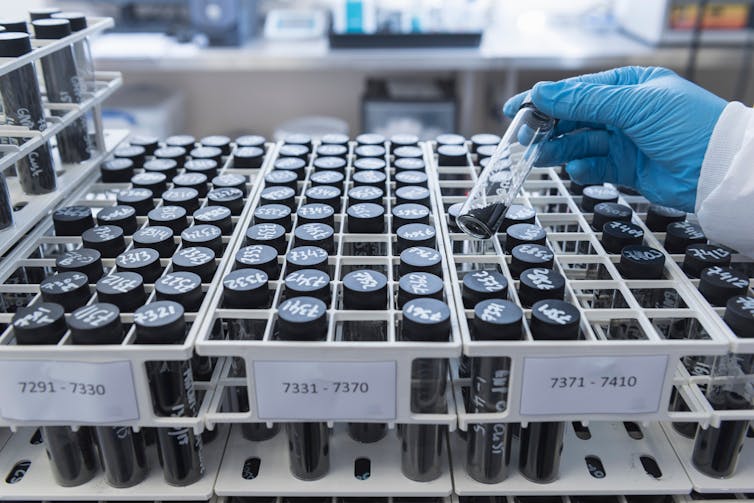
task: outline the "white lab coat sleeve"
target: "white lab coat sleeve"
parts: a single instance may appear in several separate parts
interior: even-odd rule
[[[699,223],[710,241],[728,246],[749,257],[754,257],[754,110],[737,102],[727,104],[712,133],[704,158],[697,189],[696,212]]]

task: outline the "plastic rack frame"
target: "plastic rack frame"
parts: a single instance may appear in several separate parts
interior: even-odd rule
[[[725,354],[730,341],[709,318],[703,299],[670,256],[666,254],[664,280],[627,280],[622,278],[615,265],[620,257],[605,252],[599,240],[600,234],[591,229],[589,216],[579,208],[580,197],[571,195],[554,168],[536,168],[515,203],[537,210],[536,222],[547,231],[547,243],[554,256],[554,269],[566,278],[566,299],[580,310],[582,341],[533,341],[528,325],[531,309],[525,309],[525,339],[518,341],[475,341],[471,339],[469,325],[473,310],[464,309],[461,296],[462,274],[477,269],[499,269],[508,281],[508,298],[518,304],[518,280],[514,280],[509,271],[509,254],[504,254],[499,238],[479,243],[463,233],[449,231],[446,218],[442,223],[449,262],[457,266],[451,270],[452,286],[460,320],[464,355],[471,357],[495,356],[511,358],[511,366],[507,410],[499,413],[473,413],[466,411],[460,398],[462,388],[469,385],[469,379],[455,379],[455,387],[460,429],[466,429],[470,423],[513,422],[525,423],[544,420],[577,421],[603,420],[624,421],[690,420],[708,423],[711,416],[702,404],[703,398],[691,387],[678,362],[681,356],[700,354]],[[668,404],[673,384],[682,387],[681,394],[695,405],[690,412],[671,412],[661,406],[656,413],[630,414],[593,413],[559,414],[555,416],[528,415],[521,412],[524,359],[529,357],[664,355],[669,357],[659,404]],[[436,155],[433,159],[439,177],[438,196],[445,208],[466,198],[458,192],[468,190],[477,179],[478,169],[471,154],[467,154],[467,165],[458,167],[436,166]],[[680,318],[697,319],[706,332],[706,339],[671,340],[663,338],[653,326],[655,320]],[[674,309],[648,309],[640,307],[632,293],[636,289],[674,289],[686,306]],[[603,330],[611,319],[636,320],[646,340],[608,340]],[[596,293],[602,291],[621,295],[629,307],[625,309],[593,308],[591,303]],[[644,228],[645,244],[666,252],[635,214],[632,221]]]
[[[351,181],[354,144],[350,143],[342,210],[335,215],[335,238],[337,253],[330,256],[332,299],[328,312],[329,318],[327,340],[320,342],[302,342],[271,340],[277,309],[283,294],[283,281],[269,281],[274,293],[271,309],[245,310],[221,308],[222,292],[216,291],[197,344],[199,355],[243,358],[247,377],[229,377],[230,365],[228,361],[206,417],[209,428],[219,422],[292,422],[291,418],[260,419],[256,407],[254,363],[264,361],[309,362],[396,362],[396,417],[388,425],[404,423],[444,424],[453,430],[456,424],[449,379],[447,393],[448,411],[443,414],[419,414],[411,412],[410,397],[412,361],[417,358],[454,358],[460,355],[460,335],[451,292],[448,287],[449,266],[443,254],[444,297],[450,308],[452,335],[448,342],[410,342],[398,340],[397,325],[401,317],[392,300],[396,298],[397,278],[393,271],[399,259],[392,251],[395,235],[392,231],[391,210],[394,203],[392,180],[393,168],[389,156],[387,162],[386,227],[390,232],[383,234],[350,234],[346,232],[347,194]],[[297,496],[323,495],[356,496],[380,495],[387,496],[449,496],[453,490],[446,442],[443,454],[443,468],[440,477],[430,482],[416,482],[404,477],[400,470],[401,444],[393,427],[385,438],[373,444],[356,443],[348,436],[342,419],[311,417],[304,421],[325,421],[335,428],[330,441],[330,469],[327,475],[316,481],[300,481],[290,474],[284,431],[266,442],[254,443],[241,438],[239,425],[234,426],[216,485],[217,495],[280,495]],[[387,311],[344,311],[340,309],[342,275],[353,269],[377,267],[388,277],[388,290],[391,303]],[[262,341],[213,340],[207,331],[216,321],[235,318],[267,320]],[[340,340],[341,322],[347,320],[379,320],[387,323],[388,340],[384,342],[347,342]],[[224,389],[247,387],[250,407],[249,412],[223,412]],[[382,243],[385,256],[351,256],[346,254],[347,245],[358,242]],[[246,460],[258,455],[261,465],[259,477],[244,480],[242,470]],[[441,234],[434,192],[430,188],[431,202],[430,224],[435,226],[438,251],[442,254]],[[309,177],[313,172],[314,155],[308,159],[305,180],[298,185],[297,208],[304,204],[306,198],[301,196],[310,185]],[[355,478],[355,461],[359,458],[368,458],[371,464],[370,477],[365,480]],[[355,417],[348,421],[369,422],[387,422]],[[263,187],[261,183],[252,207],[256,206]],[[240,227],[251,225],[250,214]],[[293,237],[288,233],[288,250],[292,247]],[[224,274],[233,269],[229,261]],[[242,243],[240,239],[235,246],[240,249]],[[285,265],[280,278],[286,275]],[[388,157],[390,145],[385,145]]]
[[[105,132],[101,118],[101,104],[122,85],[121,73],[96,71],[95,76],[95,89],[85,94],[85,100],[81,103],[51,103],[45,100],[43,105],[47,111],[67,111],[62,117],[48,114],[46,131],[35,131],[23,126],[0,125],[0,137],[9,137],[28,140],[20,145],[0,144],[0,151],[4,154],[0,161],[0,173],[5,170],[59,133],[66,127],[89,112],[93,112],[95,140],[97,150],[88,161],[76,164],[62,164],[59,168],[57,189],[51,193],[31,196],[23,194],[16,176],[7,179],[14,211],[14,225],[0,231],[0,257],[4,254],[53,208],[83,183],[92,172],[128,134],[120,131]],[[44,40],[32,39],[33,52],[17,58],[0,58],[0,76],[27,64],[36,64],[43,57],[114,26],[112,18],[88,17],[88,27],[59,40]]]
[[[332,281],[332,301],[328,311],[329,322],[326,342],[302,342],[271,340],[277,309],[283,294],[283,281],[269,281],[274,293],[271,309],[247,310],[221,308],[222,291],[218,288],[207,308],[210,315],[205,318],[196,347],[199,355],[236,357],[244,359],[247,377],[228,377],[229,364],[219,383],[221,388],[248,387],[250,412],[222,412],[223,390],[218,389],[206,418],[208,426],[218,422],[296,422],[288,418],[261,419],[255,409],[256,399],[253,362],[270,361],[318,362],[372,362],[397,361],[396,390],[396,417],[388,424],[407,423],[446,424],[454,430],[456,420],[448,387],[448,412],[444,414],[419,414],[411,412],[410,397],[412,361],[417,358],[454,358],[460,354],[459,321],[452,306],[453,297],[448,287],[449,264],[443,255],[444,297],[451,309],[452,336],[448,342],[417,342],[399,341],[396,326],[401,316],[393,301],[386,311],[345,311],[340,308],[341,278],[348,271],[361,268],[376,268],[383,271],[388,278],[389,299],[396,299],[397,275],[393,273],[399,261],[391,246],[396,236],[391,230],[391,209],[394,204],[391,181],[393,169],[387,144],[386,170],[388,190],[386,194],[386,227],[390,232],[383,234],[351,234],[346,232],[347,191],[352,185],[350,178],[354,171],[352,165],[354,157],[352,143],[349,151],[342,210],[335,215],[335,240],[337,252],[330,256],[329,263]],[[267,319],[263,340],[212,340],[209,328],[219,319]],[[387,323],[388,340],[384,342],[347,342],[339,339],[342,322],[349,320],[379,320]],[[382,243],[386,255],[366,257],[345,255],[345,247],[354,242]],[[430,225],[435,226],[438,252],[443,252],[439,213],[435,193],[430,187],[431,199]],[[308,161],[305,180],[300,182],[296,198],[297,208],[305,203],[304,191],[310,186],[309,177],[314,171],[312,154]],[[244,228],[250,226],[254,208],[258,205],[263,183],[259,183],[259,192],[255,194],[252,209],[239,225]],[[348,420],[364,422],[387,422],[383,420],[355,417]],[[288,249],[293,246],[292,233],[287,233]],[[232,254],[244,244],[240,238],[235,244]],[[226,274],[234,268],[231,261],[221,273]],[[263,176],[272,170],[272,162],[267,164]],[[330,418],[312,418],[306,420],[319,420],[332,422]],[[283,268],[281,279],[287,274]],[[294,211],[294,229],[296,225],[296,216]],[[431,175],[428,183],[433,183]]]
[[[194,353],[194,346],[214,290],[218,289],[226,263],[233,258],[229,251],[235,249],[236,240],[243,236],[245,228],[241,223],[247,219],[260,168],[232,168],[232,154],[225,158],[218,171],[223,174],[236,173],[248,176],[247,187],[249,193],[245,198],[244,207],[240,215],[232,216],[233,230],[231,234],[223,236],[224,254],[216,258],[217,269],[211,282],[202,285],[203,291],[207,293],[197,312],[185,314],[191,327],[183,343],[174,345],[143,345],[134,343],[133,313],[121,313],[121,319],[128,331],[121,345],[71,345],[69,333],[55,346],[16,346],[10,324],[13,313],[0,313],[0,360],[40,360],[94,362],[128,361],[131,365],[135,392],[140,419],[117,424],[135,427],[189,427],[199,434],[204,428],[204,414],[208,409],[223,362],[217,361],[211,381],[195,381],[195,387],[199,394],[199,411],[196,417],[168,417],[156,415],[153,409],[148,379],[144,363],[148,361],[190,360]],[[5,258],[0,266],[0,297],[19,296],[29,304],[41,301],[38,279],[27,280],[30,270],[40,274],[54,271],[55,256],[63,250],[81,247],[81,237],[54,235],[51,217],[48,216],[30,235]],[[103,183],[96,180],[94,184],[83,187],[60,206],[81,205],[91,207],[95,214],[99,209],[114,205],[116,196],[120,190],[130,187],[130,183]],[[74,427],[93,424],[85,421],[58,422],[19,421],[0,418],[0,426],[18,427],[68,424]],[[114,271],[115,258],[102,258],[107,273]],[[172,270],[170,258],[162,258],[163,275]],[[265,162],[269,162],[275,144],[267,144],[265,148]],[[148,302],[154,300],[154,285],[146,284]],[[138,228],[149,224],[146,216],[137,216]],[[133,246],[131,236],[126,234],[127,250]],[[162,199],[155,198],[155,207],[162,205]],[[200,198],[200,206],[206,206],[207,198]],[[97,295],[93,293],[89,303],[94,302]],[[174,241],[180,246],[180,240],[177,236]]]
[[[357,442],[349,437],[344,424],[336,423],[330,441],[330,469],[325,477],[312,481],[299,480],[289,473],[287,437],[283,430],[270,440],[259,442],[251,442],[241,437],[239,425],[233,425],[214,491],[219,496],[276,496],[307,497],[311,496],[378,497],[398,496],[407,497],[449,497],[453,489],[447,445],[443,453],[444,461],[440,477],[430,482],[418,482],[407,479],[401,472],[401,442],[396,429],[389,430],[386,437],[377,442],[368,444]],[[243,477],[243,468],[248,459],[260,459],[259,473],[256,478]],[[369,459],[370,467],[368,478],[357,478],[355,473],[356,459]]]
[[[132,501],[136,500],[149,501],[203,501],[213,499],[215,481],[228,437],[228,427],[222,427],[215,438],[204,446],[205,475],[195,483],[181,487],[171,486],[164,481],[155,445],[147,446],[147,459],[150,469],[146,479],[142,482],[130,488],[117,488],[107,485],[102,469],[87,483],[74,487],[63,487],[57,484],[52,474],[43,443],[31,441],[36,437],[36,428],[22,428],[10,439],[0,454],[0,473],[2,473],[2,500],[99,501]],[[25,474],[12,484],[5,480],[19,461],[30,461]]]
[[[694,490],[704,494],[726,493],[735,498],[734,493],[751,493],[754,489],[754,443],[751,436],[754,430],[748,431],[734,474],[727,478],[711,477],[697,470],[691,461],[694,441],[681,435],[668,422],[661,425],[693,485]],[[715,385],[747,383],[749,387],[754,376],[749,375],[721,376],[691,376],[681,364],[676,375],[675,385],[682,385],[681,391],[688,390],[693,396],[695,400],[689,401],[684,394],[684,400],[691,405],[692,410],[701,411],[709,417],[709,425],[717,427],[724,420],[754,420],[754,410],[716,410],[706,398],[703,389]],[[754,340],[737,337],[722,319],[725,308],[712,306],[702,298],[704,315],[718,332],[729,339],[729,353],[742,354],[754,354]],[[753,274],[752,259],[734,253],[731,267],[746,274],[751,279]],[[623,195],[626,202],[636,209],[639,217],[643,217],[649,202],[640,196]],[[683,253],[670,255],[674,263],[682,264],[684,257]],[[665,233],[651,233],[658,243],[664,241]],[[700,280],[684,278],[696,291]],[[752,297],[752,291],[750,287],[747,294]],[[702,427],[708,426],[702,421]]]

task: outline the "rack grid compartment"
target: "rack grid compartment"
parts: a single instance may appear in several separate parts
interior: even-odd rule
[[[623,420],[642,421],[684,418],[704,422],[709,420],[709,413],[700,403],[700,397],[689,384],[677,363],[681,356],[693,354],[723,354],[730,341],[707,316],[702,299],[670,256],[666,255],[664,280],[629,280],[622,278],[615,264],[621,256],[606,253],[600,242],[601,233],[595,232],[590,225],[592,215],[582,211],[579,205],[581,197],[572,195],[554,168],[535,168],[516,203],[536,210],[536,223],[547,231],[547,244],[554,257],[554,269],[565,278],[565,300],[578,307],[581,317],[581,341],[533,341],[528,325],[531,310],[525,309],[525,338],[518,341],[477,341],[471,339],[470,322],[474,315],[473,310],[464,309],[461,292],[463,275],[471,271],[496,269],[504,274],[508,284],[508,298],[519,305],[518,292],[519,281],[513,278],[510,269],[510,253],[505,253],[499,237],[483,242],[476,241],[461,232],[450,231],[446,217],[442,223],[449,261],[457,266],[451,269],[451,280],[460,320],[464,354],[469,357],[497,356],[511,358],[507,409],[499,413],[470,413],[464,406],[462,389],[470,384],[468,379],[455,379],[456,403],[459,407],[459,426],[465,430],[470,423],[549,421],[546,416],[522,412],[522,395],[525,360],[530,357],[601,356],[666,356],[668,364],[665,370],[658,410],[636,414],[627,413],[583,412],[557,415],[557,420]],[[434,144],[426,144],[433,156],[433,166],[440,181],[436,187],[445,212],[452,204],[464,202],[466,193],[477,179],[479,171],[476,154],[467,154],[465,166],[439,166]],[[683,318],[698,321],[704,329],[704,337],[699,339],[673,340],[662,336],[655,325]],[[634,291],[647,289],[665,290],[682,300],[679,308],[645,309],[636,301]],[[639,331],[641,340],[611,340],[607,338],[607,327],[614,318],[630,323]],[[664,404],[668,404],[674,382],[680,387],[683,396],[697,406],[688,412],[669,412]],[[593,301],[603,295],[623,297],[625,308],[619,309],[599,306]],[[634,213],[632,221],[643,227],[646,245],[663,250]]]
[[[345,425],[336,424],[330,443],[330,469],[327,475],[321,479],[313,481],[298,480],[289,474],[286,436],[282,433],[265,442],[250,442],[242,437],[238,425],[233,426],[215,489],[218,496],[297,496],[301,497],[334,496],[369,497],[403,496],[408,497],[445,497],[450,495],[453,488],[447,450],[444,453],[443,468],[440,477],[430,482],[417,482],[409,480],[400,472],[401,442],[395,430],[391,430],[386,437],[376,443],[366,444],[352,440],[345,430]],[[254,459],[258,459],[258,475],[245,474],[244,469]],[[363,466],[368,459],[368,470]]]
[[[685,437],[680,434],[669,424],[663,424],[664,430],[693,485],[694,490],[704,493],[731,493],[754,492],[754,439],[747,435],[742,448],[734,476],[726,478],[712,477],[699,471],[692,462],[692,455],[694,447],[694,440]]]
[[[202,355],[240,358],[244,361],[246,377],[233,377],[229,371],[224,373],[207,419],[208,425],[217,422],[289,422],[295,420],[289,417],[260,417],[257,407],[257,384],[264,386],[264,380],[254,381],[254,365],[263,362],[293,362],[298,364],[321,362],[395,363],[396,417],[385,420],[359,416],[346,419],[367,422],[446,424],[454,429],[456,422],[452,402],[452,395],[448,386],[448,410],[444,413],[416,413],[411,411],[410,396],[412,363],[415,358],[441,359],[457,357],[460,353],[460,337],[457,318],[452,306],[453,298],[445,280],[442,295],[450,307],[451,337],[448,342],[416,342],[399,340],[401,310],[396,307],[399,259],[396,250],[396,235],[392,227],[391,209],[395,206],[394,170],[389,144],[385,145],[387,153],[380,158],[386,163],[386,168],[377,170],[386,176],[384,199],[386,232],[377,234],[354,234],[348,232],[346,211],[349,205],[349,190],[353,185],[355,143],[351,143],[343,172],[345,177],[339,211],[335,213],[334,253],[330,254],[327,268],[332,281],[330,286],[331,300],[328,309],[327,340],[299,342],[275,340],[274,335],[278,307],[285,296],[283,279],[289,270],[289,263],[279,255],[282,271],[280,275],[270,279],[270,288],[273,292],[271,308],[254,310],[230,309],[222,307],[224,293],[218,289],[210,303],[201,336],[197,342],[197,352]],[[376,269],[387,277],[389,304],[383,311],[345,310],[341,307],[344,274],[360,269]],[[209,327],[219,320],[225,322],[239,319],[261,320],[265,327],[257,335],[260,340],[218,340],[211,337]],[[383,321],[387,337],[387,341],[355,342],[343,340],[343,328],[348,321]],[[246,386],[248,393],[249,412],[225,412],[223,408],[223,389],[241,389]],[[304,179],[297,182],[295,209],[307,203],[306,190],[312,186],[311,177],[316,171],[314,165],[318,155],[308,155]],[[440,224],[434,193],[431,189],[430,224],[435,230],[438,250],[442,256]],[[240,224],[242,228],[252,225],[253,209],[260,205],[263,185],[252,203],[252,209]],[[360,255],[353,245],[367,243],[377,252],[369,256]],[[290,251],[295,245],[292,231],[286,234],[286,251]],[[443,277],[449,278],[449,265],[443,255],[442,262]],[[316,416],[304,419],[330,421],[337,418]],[[231,253],[235,253],[244,244],[239,238]],[[263,176],[273,171],[274,163],[268,163]],[[292,228],[297,229],[298,217],[294,210]],[[230,261],[222,273],[227,274],[234,268]],[[318,151],[315,143],[312,152]]]
[[[2,500],[104,501],[132,501],[136,500],[149,501],[177,501],[208,500],[214,496],[214,484],[228,436],[228,427],[222,427],[215,438],[204,446],[205,475],[198,481],[187,486],[179,487],[168,485],[163,479],[159,464],[156,445],[147,447],[147,458],[150,469],[148,476],[144,481],[130,488],[115,488],[108,485],[101,470],[93,479],[82,485],[74,487],[63,487],[57,484],[52,475],[43,443],[33,441],[38,437],[36,428],[22,428],[12,437],[0,452],[0,471],[3,479]],[[14,472],[14,468],[21,461],[31,462],[26,466],[24,475],[16,475],[10,484],[6,479]]]
[[[42,346],[17,346],[10,324],[15,310],[21,306],[41,302],[40,281],[55,269],[56,257],[65,252],[82,247],[82,236],[54,236],[52,217],[48,216],[31,234],[4,259],[0,273],[0,296],[3,300],[4,312],[0,313],[0,360],[45,360],[75,362],[105,362],[126,361],[130,363],[139,415],[138,419],[118,423],[134,427],[159,426],[192,427],[197,433],[204,429],[203,415],[210,404],[215,381],[219,378],[218,368],[212,373],[214,381],[197,382],[200,407],[196,417],[176,417],[158,416],[153,409],[145,362],[190,360],[194,354],[194,344],[210,299],[221,277],[218,273],[229,259],[229,253],[243,229],[239,224],[245,218],[257,186],[258,168],[234,168],[232,155],[224,157],[218,169],[221,174],[240,174],[247,177],[243,208],[239,214],[231,216],[231,229],[223,231],[222,242],[223,253],[215,257],[216,270],[212,279],[202,283],[203,302],[196,312],[186,312],[186,321],[191,324],[183,344],[167,345],[152,345],[136,344],[132,312],[123,312],[120,316],[127,333],[121,345],[71,345],[70,332],[56,345]],[[91,209],[95,216],[102,210],[115,205],[117,194],[132,186],[128,183],[104,183],[98,178],[92,183],[86,185],[59,206],[83,206]],[[13,427],[28,425],[36,426],[61,423],[0,419],[0,424]],[[160,258],[161,277],[172,272],[171,258]],[[116,271],[114,258],[102,258],[106,276]],[[137,230],[149,225],[148,217],[140,214],[136,216]],[[145,283],[149,303],[155,300],[154,284]],[[132,233],[124,232],[127,250],[134,248]],[[90,304],[97,301],[94,285],[90,285]],[[155,209],[165,204],[160,196],[152,199]],[[269,160],[274,143],[265,146],[266,159]],[[181,240],[176,236],[172,239],[177,251],[181,249]],[[207,197],[200,197],[198,205],[203,208],[208,205]],[[86,422],[66,421],[69,425],[90,424]],[[187,221],[189,228],[194,219],[189,216]],[[139,174],[144,169],[136,169],[134,173]]]
[[[466,473],[466,445],[459,435],[451,435],[451,457],[453,461],[453,481],[456,494],[475,496],[512,494],[519,495],[593,495],[616,494],[632,495],[653,494],[688,494],[692,486],[658,422],[643,426],[635,425],[630,434],[622,422],[591,422],[588,428],[579,428],[578,434],[571,424],[567,424],[559,476],[555,481],[545,484],[531,482],[520,474],[514,461],[510,464],[508,477],[498,484],[484,484],[473,479]],[[590,467],[590,457],[598,457],[603,468]],[[514,448],[511,453],[511,460],[518,460],[518,449]],[[638,429],[641,439],[635,434]],[[584,430],[590,434],[587,439]],[[654,472],[654,465],[660,471]]]

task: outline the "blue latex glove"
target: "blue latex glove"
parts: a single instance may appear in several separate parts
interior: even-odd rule
[[[560,120],[554,134],[558,136],[545,145],[537,165],[546,166],[566,163],[566,170],[578,184],[610,182],[635,188],[652,202],[690,212],[694,211],[698,181],[703,159],[714,127],[727,102],[665,68],[624,67],[600,73],[581,76],[557,82],[540,82],[531,91],[532,101],[542,112]],[[527,93],[522,93],[512,98],[505,104],[504,113],[510,117],[514,116]]]

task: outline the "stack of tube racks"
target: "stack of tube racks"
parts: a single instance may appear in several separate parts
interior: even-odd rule
[[[744,501],[754,488],[754,445],[748,431],[735,472],[725,478],[705,476],[692,462],[694,440],[680,435],[671,423],[695,423],[700,431],[754,418],[752,410],[716,410],[705,394],[712,386],[746,381],[747,375],[696,375],[685,363],[701,354],[711,362],[754,352],[752,342],[735,335],[723,320],[724,308],[711,306],[698,291],[699,279],[689,278],[683,270],[684,255],[665,250],[665,232],[650,231],[646,223],[649,202],[620,187],[617,202],[631,208],[630,222],[641,231],[644,244],[662,252],[664,264],[660,279],[625,279],[620,272],[620,254],[606,252],[600,230],[593,228],[594,214],[582,208],[583,188],[568,180],[560,168],[535,168],[516,203],[533,213],[533,222],[544,230],[553,270],[564,279],[564,299],[580,312],[579,341],[539,341],[531,332],[532,307],[524,307],[521,340],[475,340],[473,309],[464,305],[464,276],[496,271],[504,280],[504,296],[518,306],[521,280],[513,271],[504,231],[487,242],[475,242],[454,227],[448,209],[461,201],[478,176],[482,159],[471,142],[463,142],[466,153],[450,165],[439,160],[437,142],[420,143],[405,154],[414,161],[402,164],[391,142],[340,142],[345,151],[298,140],[264,145],[264,161],[258,169],[238,168],[234,161],[235,144],[223,158],[219,173],[247,176],[242,210],[232,216],[232,231],[224,234],[213,277],[202,284],[202,306],[185,316],[191,327],[182,345],[136,345],[131,312],[120,314],[129,332],[118,346],[74,346],[67,335],[57,346],[18,347],[10,325],[16,307],[42,302],[38,282],[53,272],[58,255],[82,247],[81,237],[55,235],[50,215],[35,221],[32,232],[7,252],[0,267],[0,294],[7,312],[0,314],[0,361],[45,360],[80,362],[130,361],[139,417],[118,424],[135,428],[185,428],[205,437],[205,475],[196,483],[176,489],[163,481],[154,447],[150,452],[152,469],[145,481],[127,490],[107,486],[101,473],[83,486],[60,487],[51,475],[38,427],[65,425],[77,428],[98,425],[85,420],[43,421],[10,419],[0,415],[0,468],[3,500],[288,502],[353,500],[497,503],[677,502],[716,500]],[[407,165],[427,176],[415,179],[427,189],[427,223],[440,259],[441,299],[449,306],[450,334],[446,341],[410,341],[402,332],[403,312],[398,303],[401,255],[392,209],[400,203],[395,190],[406,183],[395,178]],[[527,365],[591,357],[610,362],[625,357],[665,362],[651,367],[653,404],[578,403],[581,408],[526,402],[525,391],[539,387]],[[278,307],[292,297],[284,280],[291,271],[292,250],[303,244],[295,229],[317,218],[301,210],[329,193],[310,188],[337,187],[330,252],[321,268],[328,273],[326,338],[318,341],[280,340]],[[302,372],[298,385],[327,382],[309,379],[316,368],[360,368],[364,382],[389,375],[386,394],[367,395],[381,401],[373,410],[360,405],[349,416],[347,404],[326,400],[331,409],[325,412],[298,396],[281,405],[281,382],[266,372],[278,365]],[[242,310],[227,306],[225,280],[236,271],[252,268],[255,258],[244,250],[265,240],[250,229],[265,223],[259,207],[276,204],[277,198],[292,211],[269,280],[270,305]],[[154,412],[145,362],[186,360],[211,360],[212,372],[195,380],[199,412],[193,417],[165,417]],[[532,423],[565,422],[563,448],[557,477],[546,483],[526,479],[518,469],[521,434]],[[483,425],[504,425],[511,430],[507,475],[499,482],[479,481],[467,472],[469,431]],[[444,427],[439,476],[421,482],[406,476],[401,465],[407,426]],[[287,425],[318,423],[326,434],[329,468],[314,480],[303,480],[292,473]],[[495,412],[475,412],[468,363],[477,357],[506,360],[506,405]],[[450,361],[450,371],[444,379],[443,411],[415,411],[411,402],[415,360]],[[344,276],[364,269],[380,272],[387,278],[388,301],[380,311],[343,309]],[[82,178],[47,208],[73,206],[90,208],[93,214],[116,204],[116,196],[131,185]],[[375,197],[385,210],[384,233],[349,233],[351,198],[370,196],[349,191],[374,179],[384,193]],[[380,325],[385,340],[348,340],[345,334],[354,321]],[[384,436],[371,443],[356,440],[348,433],[351,422],[384,427]],[[230,323],[256,321],[253,338],[227,338]],[[648,290],[674,298],[672,305],[646,307],[638,297]],[[693,338],[667,338],[667,326],[680,321],[697,329]],[[277,432],[264,440],[250,441],[244,431],[246,425]],[[747,258],[733,254],[732,267],[750,279],[752,269]],[[631,338],[610,338],[615,323],[632,327]],[[272,172],[296,171],[294,182],[282,186]],[[115,259],[104,257],[105,275],[115,272]],[[172,261],[162,258],[162,275],[172,273]],[[138,228],[150,225],[145,214],[137,215]],[[380,176],[353,178],[362,171],[378,172]],[[146,284],[149,301],[156,299],[153,284]],[[343,178],[315,176],[324,172],[338,172]],[[619,307],[604,304],[604,299],[621,299]],[[157,196],[151,203],[158,208],[167,203]],[[679,396],[686,407],[670,406]],[[131,234],[125,236],[129,249],[134,246]],[[126,135],[117,133],[112,148]],[[293,186],[293,194],[276,189]],[[607,388],[622,387],[608,379]]]
[[[50,193],[31,196],[24,194],[15,176],[9,176],[7,180],[13,206],[14,225],[0,231],[0,255],[4,254],[45,215],[88,179],[98,166],[127,136],[127,130],[105,130],[102,123],[101,106],[122,84],[122,78],[119,72],[96,71],[94,86],[85,92],[81,103],[53,103],[45,99],[44,103],[47,126],[44,131],[37,131],[24,126],[0,125],[0,136],[19,140],[18,146],[10,142],[0,145],[0,171],[4,172],[17,161],[27,156],[80,118],[91,113],[93,120],[94,150],[90,159],[80,163],[64,163],[57,166],[57,189]],[[0,75],[4,75],[31,63],[37,66],[42,58],[115,26],[112,19],[89,17],[87,21],[88,27],[58,40],[46,40],[32,39],[33,51],[18,58],[0,58]]]

